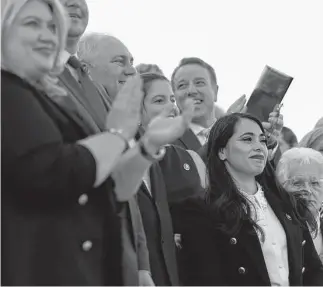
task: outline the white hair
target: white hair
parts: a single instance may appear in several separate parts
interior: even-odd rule
[[[276,168],[276,175],[279,181],[283,186],[287,182],[291,175],[290,172],[292,167],[296,165],[303,165],[307,164],[316,163],[321,167],[321,172],[323,175],[323,155],[319,152],[315,150],[310,148],[300,147],[295,147],[283,153],[280,159]]]
[[[59,0],[42,0],[52,8],[53,18],[55,20],[58,30],[58,42],[57,53],[51,70],[36,82],[30,81],[29,79],[25,78],[25,80],[38,89],[45,92],[48,96],[55,95],[65,95],[66,91],[57,84],[57,75],[63,71],[64,65],[62,58],[65,49],[68,27],[68,18],[65,10]],[[29,0],[1,0],[1,41],[3,46],[7,37],[16,37],[9,32],[12,24],[21,10]],[[2,46],[1,53],[1,68],[14,73],[21,77],[26,77],[24,75],[20,75],[20,63],[8,63]]]
[[[102,33],[97,33],[94,32],[86,34],[79,40],[78,47],[77,54],[79,58],[79,59],[88,64],[95,66],[95,63],[98,57],[102,51],[102,42],[112,38],[117,40],[118,39],[113,36],[108,34]]]
[[[299,143],[299,147],[302,147],[313,148],[317,143],[322,142],[323,142],[323,125],[322,127],[318,127],[314,129],[305,135]]]
[[[315,128],[323,127],[323,117],[321,118],[317,121],[317,122],[315,126]]]

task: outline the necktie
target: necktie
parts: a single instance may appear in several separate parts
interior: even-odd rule
[[[70,56],[67,63],[76,70],[81,69],[83,66],[81,62],[74,56]]]
[[[89,77],[88,72],[86,66],[79,61],[75,56],[71,56],[67,62],[76,72],[78,77],[78,81],[83,91],[82,96],[84,100],[88,103],[88,110],[92,115],[94,119],[102,131],[105,126],[105,120],[108,112],[105,106],[100,94],[97,89],[95,85]]]
[[[210,130],[210,128],[206,128],[204,129],[198,133],[198,137],[200,138],[202,142],[201,143],[202,145],[205,144],[206,140],[207,141]]]

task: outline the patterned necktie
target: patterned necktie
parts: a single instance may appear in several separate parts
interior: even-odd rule
[[[202,145],[203,143],[204,145],[207,140],[210,132],[210,130],[211,128],[206,128],[204,129],[198,133],[198,137],[200,137],[203,141]]]

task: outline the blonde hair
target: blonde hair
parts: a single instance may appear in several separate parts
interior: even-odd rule
[[[40,79],[36,82],[26,78],[24,79],[36,88],[44,92],[49,96],[60,95],[66,95],[66,91],[58,85],[58,81],[57,76],[63,71],[64,67],[63,56],[65,48],[68,29],[68,18],[66,14],[65,9],[62,5],[59,0],[42,0],[43,2],[48,4],[51,8],[54,21],[57,26],[58,36],[58,47],[57,52],[52,69]],[[12,36],[9,30],[18,14],[29,0],[1,0],[1,37],[2,45],[6,42],[5,37]],[[11,70],[10,66],[6,62],[6,58],[3,53],[4,50],[2,46],[1,52],[1,68],[14,73],[18,75],[17,71]]]

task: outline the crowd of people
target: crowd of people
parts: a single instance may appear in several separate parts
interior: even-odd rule
[[[241,96],[226,111],[216,103],[219,84],[213,67],[198,57],[182,58],[169,80],[157,64],[141,64],[135,67],[133,56],[121,40],[109,35],[98,33],[84,34],[88,23],[89,13],[86,0],[1,0],[1,60],[2,188],[1,285],[177,286],[195,285],[214,286],[218,285],[323,286],[323,239],[322,235],[323,171],[323,117],[299,143],[291,128],[284,127],[283,116],[275,110],[270,114],[267,122],[262,122],[246,112],[246,95]]]

